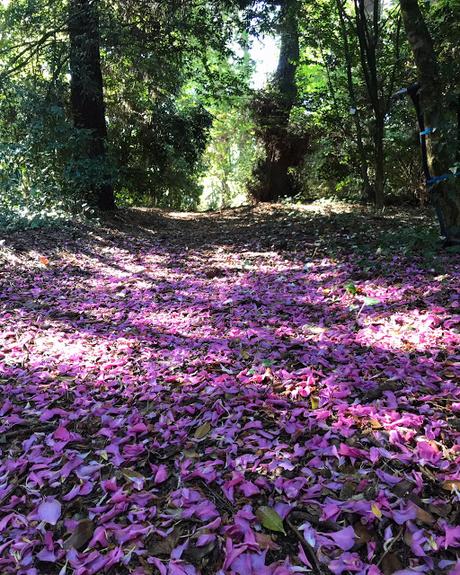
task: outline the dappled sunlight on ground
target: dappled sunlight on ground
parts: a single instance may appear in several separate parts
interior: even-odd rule
[[[0,572],[28,574],[157,573],[166,574],[221,573],[281,575],[298,572],[375,575],[397,573],[455,573],[459,545],[460,377],[460,263],[457,255],[437,256],[436,271],[419,256],[393,252],[369,255],[349,252],[349,225],[358,244],[377,234],[365,226],[369,214],[336,216],[307,205],[308,220],[288,219],[289,207],[193,216],[137,210],[134,215],[122,214],[112,227],[28,234],[5,239],[3,255],[9,262],[0,290],[2,329],[0,340]],[[371,226],[391,225],[383,219]]]

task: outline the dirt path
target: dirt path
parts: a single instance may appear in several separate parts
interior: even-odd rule
[[[425,215],[352,213],[350,207],[325,204],[296,208],[277,206],[200,215],[134,210],[122,212],[104,226],[10,234],[2,240],[0,364],[0,573],[89,575],[94,573],[184,575],[196,574],[281,575],[293,573],[381,575],[427,573],[458,575],[460,460],[460,262],[458,254],[441,254],[426,241]]]

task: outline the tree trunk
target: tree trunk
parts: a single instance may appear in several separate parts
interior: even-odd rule
[[[384,204],[385,167],[384,148],[383,142],[384,138],[384,119],[383,115],[378,115],[375,120],[375,132],[374,136],[375,158],[375,194],[374,198],[375,206],[379,209],[383,208]]]
[[[381,10],[381,0],[354,0],[356,29],[359,45],[360,59],[368,95],[374,116],[373,142],[374,146],[374,187],[371,191],[373,201],[378,208],[382,208],[384,204],[385,169],[384,160],[384,111],[385,105],[381,87],[381,82],[378,72],[378,61],[377,63],[380,30]]]
[[[450,177],[450,169],[455,162],[456,147],[449,140],[449,127],[456,121],[444,100],[438,65],[432,39],[417,0],[400,0],[401,9],[405,30],[414,55],[420,89],[420,99],[426,130],[426,144],[428,165],[431,177],[435,181],[429,182],[431,198],[438,215],[442,235],[446,237],[447,242],[460,242],[460,183],[458,178]],[[435,179],[444,175],[445,179]]]
[[[71,92],[71,107],[75,127],[89,131],[89,138],[86,157],[96,162],[100,161],[100,167],[103,172],[101,183],[95,183],[92,187],[91,191],[96,198],[96,204],[102,210],[112,210],[115,206],[113,189],[107,167],[107,155],[106,151],[107,133],[100,54],[99,38],[99,24],[96,0],[69,0],[69,28],[70,50]]]
[[[255,105],[255,111],[258,137],[262,140],[265,150],[265,159],[258,164],[254,174],[256,182],[251,192],[256,200],[264,202],[276,201],[282,197],[294,195],[294,188],[289,169],[300,162],[303,155],[304,144],[289,134],[289,122],[291,110],[295,103],[297,92],[295,79],[299,54],[298,9],[298,0],[284,0],[281,6],[280,19],[280,28],[281,44],[278,64],[272,85],[267,93],[263,94],[260,99]]]
[[[299,55],[298,9],[297,0],[284,0],[281,11],[281,44],[278,64],[277,69],[275,74],[274,85],[279,94],[280,103],[284,105],[285,121],[289,121],[289,114],[295,102],[297,94],[297,89],[295,79]]]
[[[358,108],[352,71],[352,59],[344,13],[344,7],[341,0],[336,0],[339,18],[344,51],[347,77],[347,84],[350,103],[350,107],[353,111],[353,116],[356,132],[356,140],[358,152],[358,160],[360,164],[360,170],[363,183],[363,191],[362,195],[364,200],[370,201],[374,201],[374,192],[371,187],[368,170],[368,162],[365,151],[363,140],[363,135],[360,112]]]

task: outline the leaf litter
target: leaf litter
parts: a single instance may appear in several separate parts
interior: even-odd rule
[[[421,254],[382,249],[374,242],[399,220],[391,215],[369,225],[367,214],[276,207],[192,217],[139,210],[101,227],[17,233],[5,238],[0,291],[2,326],[0,341],[0,573],[90,575],[95,573],[185,575],[202,574],[283,575],[294,573],[382,575],[459,574],[460,420],[460,259],[454,254],[437,256],[437,270],[428,266]],[[351,251],[351,244],[367,248]]]

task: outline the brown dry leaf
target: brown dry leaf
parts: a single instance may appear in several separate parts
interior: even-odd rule
[[[363,545],[361,544],[366,544],[372,540],[372,537],[368,527],[364,525],[360,522],[358,520],[353,526],[353,528],[358,538],[357,543]]]
[[[49,265],[49,259],[44,256],[39,256],[39,261],[42,265],[47,266]]]
[[[186,549],[183,554],[183,558],[193,564],[197,566],[205,556],[210,554],[214,549],[216,545],[216,541],[213,541],[204,546],[197,547],[191,542]]]
[[[206,422],[197,428],[194,434],[195,439],[202,439],[207,436],[211,429],[211,426],[209,422]]]
[[[373,430],[374,429],[382,429],[383,426],[381,424],[377,419],[371,418],[370,420],[370,424]]]
[[[389,553],[383,558],[381,566],[384,575],[392,575],[399,570],[403,569],[403,566],[396,553]]]
[[[412,492],[414,485],[413,483],[407,480],[404,480],[399,483],[393,488],[393,492],[399,497],[403,497],[407,495],[408,493]]]
[[[199,454],[194,450],[189,449],[185,449],[183,452],[183,454],[186,458],[190,459],[194,459],[199,457]]]
[[[172,551],[177,545],[180,539],[181,531],[179,528],[175,528],[165,539],[154,541],[150,541],[148,544],[148,549],[151,554],[156,555],[165,556],[169,557]]]
[[[425,510],[414,503],[412,501],[412,504],[415,509],[416,513],[416,517],[418,521],[427,525],[433,525],[435,522],[435,520],[431,514]]]
[[[88,542],[89,542],[93,535],[95,527],[94,523],[88,519],[84,519],[79,522],[75,528],[72,534],[65,540],[63,545],[64,549],[68,549],[73,548],[78,551],[84,548]]]
[[[256,532],[255,536],[258,544],[260,548],[264,550],[266,549],[275,551],[280,549],[280,547],[277,543],[273,541],[272,537],[268,534],[259,532],[260,533]]]
[[[136,471],[131,469],[122,469],[121,471],[123,476],[127,479],[130,480],[135,480],[137,479],[145,481],[145,477]]]
[[[412,542],[412,535],[408,529],[406,529],[403,538],[406,545],[410,547]]]
[[[451,513],[452,509],[452,505],[445,503],[447,504],[430,504],[429,507],[431,513],[440,517],[445,518]]]
[[[453,492],[456,490],[460,491],[460,479],[458,480],[447,480],[442,483],[442,488],[447,491]]]

